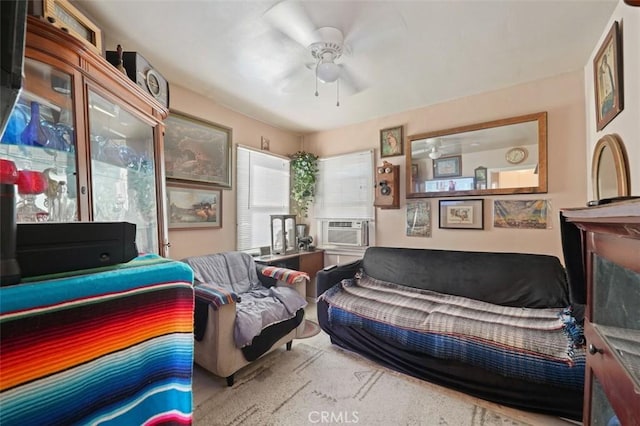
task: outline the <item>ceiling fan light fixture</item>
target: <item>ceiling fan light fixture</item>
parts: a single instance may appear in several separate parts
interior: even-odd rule
[[[433,160],[439,159],[442,155],[442,153],[438,151],[436,147],[434,146],[429,154],[428,153],[429,158],[430,158]]]
[[[325,62],[323,61],[318,64],[317,69],[317,76],[320,81],[324,83],[332,83],[336,81],[339,77],[340,71],[340,67],[332,61]]]

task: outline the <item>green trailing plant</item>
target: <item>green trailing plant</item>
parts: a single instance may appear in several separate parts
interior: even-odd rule
[[[317,156],[311,153],[302,151],[299,151],[294,154],[289,155],[291,162],[292,179],[291,198],[294,203],[293,209],[295,214],[302,218],[307,217],[309,205],[315,194],[316,175],[318,171]]]

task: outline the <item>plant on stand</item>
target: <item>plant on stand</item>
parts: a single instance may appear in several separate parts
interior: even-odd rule
[[[315,194],[316,175],[318,171],[318,167],[317,163],[318,157],[310,152],[299,151],[294,154],[290,155],[291,161],[291,169],[293,175],[291,193],[291,198],[294,202],[293,211],[300,218],[306,218],[309,206]]]

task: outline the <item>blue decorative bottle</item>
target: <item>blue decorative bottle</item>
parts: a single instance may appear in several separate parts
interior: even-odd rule
[[[20,137],[22,145],[35,146],[39,146],[44,147],[48,146],[48,137],[41,125],[40,120],[39,104],[34,101],[31,104],[31,119],[22,133]]]

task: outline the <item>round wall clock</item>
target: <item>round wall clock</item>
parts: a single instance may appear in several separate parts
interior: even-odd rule
[[[146,83],[149,93],[157,99],[160,97],[161,91],[160,78],[158,74],[153,70],[149,69],[146,75]]]
[[[508,163],[514,164],[518,164],[522,162],[527,158],[528,154],[527,150],[522,147],[515,147],[517,148],[512,148],[508,150],[505,156]]]

